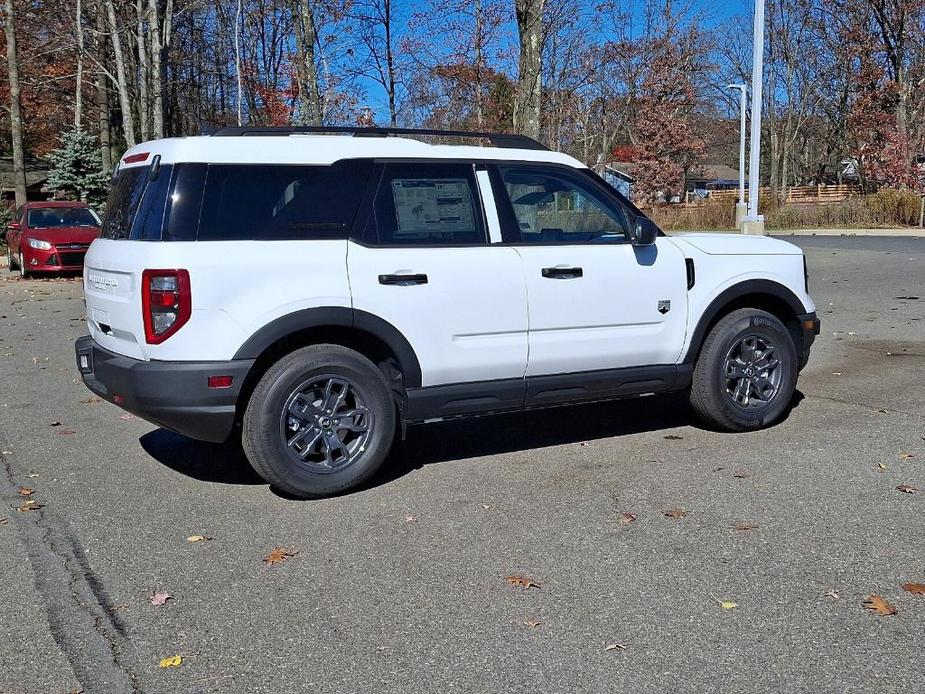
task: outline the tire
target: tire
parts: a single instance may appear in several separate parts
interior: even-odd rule
[[[7,250],[7,255],[8,269],[11,273],[15,271],[16,264],[14,260],[12,251],[8,245]]]
[[[782,321],[768,312],[746,308],[733,311],[724,317],[715,325],[706,338],[694,369],[690,397],[691,406],[707,424],[721,430],[738,432],[757,429],[771,425],[783,415],[792,399],[798,372],[798,359],[792,337]]]
[[[378,368],[363,355],[339,345],[321,344],[299,349],[282,358],[267,371],[257,385],[247,405],[243,419],[242,444],[246,455],[256,471],[274,487],[297,498],[318,498],[339,493],[362,484],[379,469],[390,449],[396,428],[396,412],[390,388]]]
[[[23,279],[27,279],[30,274],[26,267],[23,256],[22,251],[20,250],[18,259],[17,264],[19,271],[20,277]]]

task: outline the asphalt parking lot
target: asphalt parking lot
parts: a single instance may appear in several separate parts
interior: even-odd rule
[[[323,501],[292,501],[270,491],[232,448],[194,443],[92,399],[77,377],[71,344],[84,330],[79,280],[22,281],[0,270],[0,446],[5,473],[0,476],[0,692],[531,692],[925,692],[925,597],[901,589],[925,577],[925,238],[801,237],[823,328],[788,418],[769,430],[735,436],[703,430],[677,398],[659,397],[420,427],[392,455],[385,473],[362,491]],[[868,595],[881,594],[897,611],[882,617],[861,606]],[[276,566],[262,561],[276,546],[296,553]],[[539,587],[511,586],[509,575],[526,576]],[[155,591],[171,595],[163,606],[150,603]],[[180,655],[180,665],[161,668],[160,659]],[[17,511],[31,497],[41,509]]]

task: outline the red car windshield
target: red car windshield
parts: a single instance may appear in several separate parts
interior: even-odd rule
[[[84,227],[93,227],[101,225],[94,212],[88,208],[50,207],[46,208],[33,208],[28,211],[28,219],[27,224],[29,228]]]

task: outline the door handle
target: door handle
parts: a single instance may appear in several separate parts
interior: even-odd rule
[[[428,276],[425,274],[383,274],[378,276],[379,283],[383,285],[391,285],[406,286],[424,284],[428,283]]]
[[[583,269],[580,267],[546,267],[541,270],[542,276],[545,278],[558,279],[564,279],[579,278],[583,276]]]

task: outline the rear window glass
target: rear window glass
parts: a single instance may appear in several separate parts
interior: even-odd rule
[[[235,165],[213,164],[208,166],[197,236],[199,241],[225,240],[343,239],[347,237],[357,210],[371,162],[358,160],[346,160],[329,166],[268,165]]]
[[[92,227],[99,226],[100,222],[96,215],[89,208],[67,207],[49,207],[45,208],[31,208],[28,212],[28,227],[33,229],[63,227]]]

